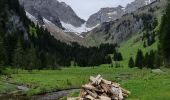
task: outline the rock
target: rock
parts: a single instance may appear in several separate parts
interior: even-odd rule
[[[105,22],[108,22],[113,21],[120,18],[124,15],[128,13],[132,13],[132,12],[137,10],[139,8],[143,7],[152,3],[155,1],[157,0],[136,0],[134,1],[126,6],[127,7],[117,6],[119,7],[105,8],[99,9],[101,10],[96,13],[90,16],[88,20],[87,21],[86,27],[87,26],[89,28],[94,27],[99,24],[101,24]]]
[[[38,19],[38,20],[42,25],[42,19],[44,18],[50,21],[57,26],[61,28],[62,28],[61,22],[67,23],[72,25],[76,27],[80,27],[84,22],[85,24],[85,21],[77,16],[75,12],[74,12],[72,8],[63,2],[60,2],[56,0],[19,0],[21,5],[23,5],[26,11]]]
[[[150,72],[155,73],[165,73],[160,69],[154,69]]]
[[[18,89],[22,91],[28,91],[30,89],[24,86],[17,86],[17,90]]]
[[[123,7],[121,6],[119,6],[115,8],[114,7],[110,8],[101,8],[100,11],[99,11],[96,13],[90,16],[91,17],[87,20],[86,27],[90,27],[89,28],[96,26],[98,24],[100,24],[104,22],[107,22],[115,20],[119,18],[124,14]]]

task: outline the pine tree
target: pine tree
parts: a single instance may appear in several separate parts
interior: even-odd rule
[[[149,62],[149,54],[148,51],[145,55],[144,60],[144,66],[147,67]]]
[[[143,47],[146,48],[147,46],[146,47],[146,42],[144,41]]]
[[[38,64],[39,66],[38,62],[39,64],[36,52],[36,50],[32,45],[30,49],[28,49],[27,53],[24,58],[26,60],[25,65],[26,63],[25,67],[26,65],[26,69],[32,71],[30,70],[34,69],[38,68]]]
[[[154,68],[158,68],[162,65],[161,61],[162,63],[160,55],[158,53],[156,54],[155,55],[154,64]]]
[[[144,63],[144,59],[143,52],[140,50],[139,49],[136,56],[135,65],[135,66],[140,68],[141,70],[143,67]]]
[[[4,55],[5,51],[4,53],[3,41],[0,35],[0,66],[3,66],[4,65],[5,53]]]
[[[0,35],[0,74],[1,74],[4,67],[3,68],[4,64],[5,54],[3,45],[3,41]]]
[[[151,50],[149,55],[148,62],[148,66],[146,67],[150,68],[154,68],[154,65],[155,53],[153,50]]]
[[[169,54],[170,48],[170,1],[167,2],[169,2],[167,8],[166,7],[166,12],[162,18],[162,23],[161,24],[159,36],[160,44],[159,46],[161,47],[159,47],[163,57],[164,57],[164,61],[166,65],[166,66],[170,66],[170,52]]]
[[[23,62],[24,58],[24,51],[22,47],[20,39],[19,39],[17,43],[17,45],[14,51],[13,62],[13,66],[16,66],[14,67],[18,68],[21,67],[19,68],[23,67],[24,63],[23,65],[24,60]]]
[[[114,61],[122,61],[123,59],[122,54],[119,52],[115,52],[113,57]]]
[[[135,67],[134,61],[132,57],[129,59],[128,67],[131,68]]]

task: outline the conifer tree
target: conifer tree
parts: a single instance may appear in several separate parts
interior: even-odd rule
[[[1,74],[4,67],[4,64],[5,54],[3,46],[3,41],[0,35],[0,74]]]
[[[167,8],[166,7],[166,12],[162,18],[162,23],[161,24],[159,36],[160,44],[159,46],[161,47],[159,47],[161,52],[164,59],[164,61],[166,65],[166,66],[170,66],[170,52],[169,54],[170,48],[170,1],[167,2],[169,2]]]
[[[25,58],[26,62],[26,66],[25,64],[27,70],[37,69],[35,68],[37,68],[39,64],[37,63],[39,63],[38,60],[36,52],[36,50],[32,45],[31,47],[27,52],[27,53],[24,58]]]
[[[119,52],[115,52],[113,57],[114,61],[119,61],[123,60],[122,54]]]
[[[3,41],[0,35],[0,66],[3,66],[4,64],[5,54],[4,56],[5,51],[4,53]]]
[[[24,51],[22,47],[20,39],[19,39],[17,43],[17,45],[14,51],[13,60],[13,66],[17,67],[15,68],[23,67],[24,63],[23,65],[24,59]]]
[[[140,68],[141,70],[143,67],[144,63],[144,59],[143,52],[140,50],[139,49],[136,56],[135,65],[135,66]]]
[[[151,50],[149,55],[148,62],[148,66],[146,67],[150,68],[154,68],[154,64],[155,54],[153,50]]]
[[[148,51],[145,55],[144,60],[144,66],[147,67],[149,62],[149,54]]]
[[[135,67],[134,61],[132,57],[129,59],[128,67],[131,68]]]

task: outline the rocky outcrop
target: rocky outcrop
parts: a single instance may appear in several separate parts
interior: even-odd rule
[[[104,22],[107,22],[112,21],[121,17],[124,13],[123,7],[121,6],[119,6],[115,8],[101,8],[101,10],[94,14],[90,16],[90,17],[87,22],[86,27],[93,27]]]
[[[125,8],[120,6],[111,8],[102,8],[101,10],[94,14],[90,16],[88,20],[87,21],[86,27],[87,26],[89,28],[94,27],[99,24],[106,22],[113,21],[120,18],[125,14],[130,13],[137,10],[137,9],[147,5],[154,2],[155,1],[157,0],[135,0],[135,1],[127,5]]]
[[[40,24],[44,24],[43,23],[42,19],[44,18],[50,21],[54,24],[60,28],[62,28],[62,26],[61,22],[67,23],[72,25],[76,27],[80,27],[85,21],[77,16],[70,6],[69,6],[63,2],[60,2],[56,0],[19,0],[21,5],[23,5],[26,11],[32,15],[38,20]]]
[[[90,46],[99,45],[103,43],[120,43],[130,37],[134,35],[135,34],[145,32],[146,30],[152,30],[156,27],[154,25],[157,20],[155,20],[158,15],[156,14],[161,14],[163,9],[164,7],[165,9],[165,3],[163,2],[167,0],[163,0],[160,2],[158,1],[151,4],[147,6],[140,8],[132,13],[129,13],[116,20],[109,22],[105,22],[103,23],[99,26],[92,30],[92,31],[85,34],[85,39],[86,45]],[[151,29],[150,28],[151,26]]]
[[[126,6],[126,13],[130,13],[136,10],[137,10],[137,9],[150,4],[158,0],[136,0]]]

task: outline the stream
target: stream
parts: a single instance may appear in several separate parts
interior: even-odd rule
[[[73,92],[79,91],[79,89],[72,89],[68,90],[64,90],[56,92],[48,93],[42,95],[38,95],[29,97],[25,96],[18,96],[6,94],[0,94],[0,100],[58,100],[63,97],[64,97]]]

